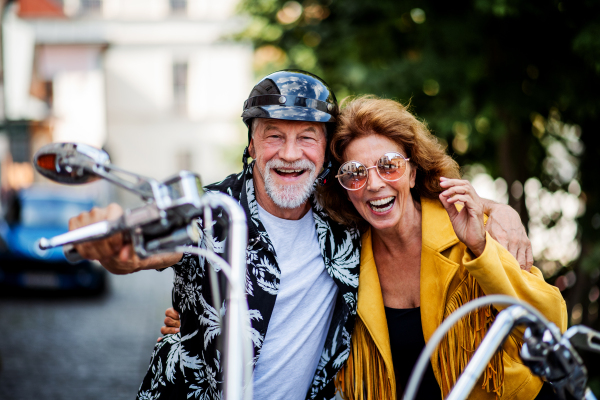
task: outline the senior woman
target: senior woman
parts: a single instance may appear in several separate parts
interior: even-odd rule
[[[358,317],[352,337],[352,350],[346,365],[336,378],[337,385],[347,399],[393,399],[401,394],[421,350],[442,321],[460,306],[477,297],[494,294],[506,294],[529,302],[564,331],[567,325],[566,305],[558,289],[545,283],[540,270],[534,267],[528,272],[522,270],[513,256],[486,233],[481,201],[468,181],[459,179],[459,168],[426,127],[398,102],[366,96],[357,98],[346,103],[330,147],[333,158],[341,165],[337,176],[339,183],[332,180],[319,194],[319,201],[332,218],[343,224],[362,230],[361,266],[358,296]],[[500,309],[486,307],[468,316],[451,330],[431,359],[431,366],[418,393],[421,398],[439,398],[448,394]],[[518,353],[521,343],[519,333],[514,333],[490,362],[470,398],[475,399],[513,398],[530,399],[551,395],[520,361]]]

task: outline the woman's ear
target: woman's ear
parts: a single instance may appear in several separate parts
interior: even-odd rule
[[[411,189],[415,187],[416,181],[416,175],[417,169],[415,165],[411,163],[410,164],[410,174],[409,179],[410,187]]]

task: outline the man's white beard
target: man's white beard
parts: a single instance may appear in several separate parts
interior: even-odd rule
[[[308,160],[299,160],[292,163],[288,163],[278,159],[267,161],[263,175],[267,194],[279,208],[292,209],[300,207],[308,200],[314,189],[314,184],[316,177],[316,168],[314,164]],[[275,183],[273,175],[277,172],[270,171],[275,168],[304,169],[309,171],[309,176],[303,182],[293,185],[289,184],[285,185]]]

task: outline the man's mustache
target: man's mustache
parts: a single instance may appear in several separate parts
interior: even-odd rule
[[[297,169],[301,169],[308,170],[312,173],[316,170],[315,164],[309,160],[303,159],[304,160],[299,160],[292,162],[287,162],[280,159],[274,159],[267,162],[266,165],[267,170],[279,168]]]

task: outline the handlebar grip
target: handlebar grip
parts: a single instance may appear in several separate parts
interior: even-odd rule
[[[75,248],[73,244],[67,244],[63,246],[63,253],[68,262],[73,264],[81,261],[85,259],[80,256],[80,255]]]

